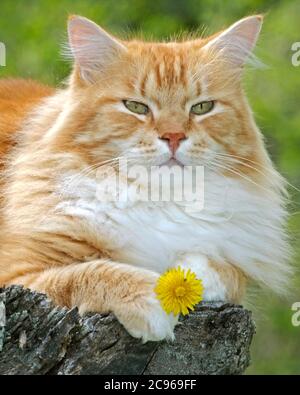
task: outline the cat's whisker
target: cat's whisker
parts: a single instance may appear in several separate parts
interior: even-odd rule
[[[66,182],[64,190],[61,197],[64,195],[64,191],[70,190],[75,187],[76,187],[83,177],[85,177],[89,176],[92,172],[97,170],[98,169],[103,166],[108,165],[112,166],[120,157],[118,158],[114,158],[100,162],[94,164],[90,166],[88,166],[72,177]]]
[[[231,156],[227,155],[225,157],[221,154],[216,153],[216,158],[221,159],[219,158],[224,159],[228,161],[231,161],[231,163],[235,163],[246,167],[254,170],[265,177],[269,176],[265,173],[265,172],[259,169],[254,166],[244,162],[244,161]],[[265,170],[269,170],[270,173],[276,175],[276,171],[272,170],[266,168]]]
[[[209,163],[211,163],[215,166],[219,167],[219,168],[230,172],[240,177],[250,183],[261,189],[265,190],[266,192],[270,193],[273,191],[259,184],[249,177],[241,173],[235,169],[233,169],[230,167],[220,163],[216,161],[212,161]]]
[[[246,157],[230,154],[221,152],[217,152],[212,150],[208,148],[206,148],[206,151],[213,154],[220,156],[229,157],[240,159],[251,163],[256,165],[262,168],[264,168],[265,167],[261,165],[261,163],[252,160]],[[272,170],[270,169],[269,169],[270,171]]]
[[[100,162],[96,163],[90,166],[88,166],[81,171],[77,174],[74,177],[74,178],[79,177],[86,172],[90,172],[88,171],[93,170],[96,168],[110,164],[111,164],[123,158],[121,157],[117,157],[115,158],[110,159]],[[70,181],[71,182],[73,181],[73,177]]]
[[[88,167],[83,170],[78,174],[75,177],[75,179],[71,179],[66,185],[66,186],[63,191],[70,191],[76,189],[83,178],[88,177],[94,172],[96,172],[103,167],[108,166],[112,169],[117,169],[121,170],[125,168],[125,164],[123,165],[121,161],[122,159],[126,160],[126,165],[133,162],[134,158],[122,157],[117,157],[119,158],[114,158],[110,160],[101,162]]]
[[[257,162],[256,162],[244,157],[228,154],[220,153],[216,153],[217,158],[218,157],[225,158],[239,164],[252,169],[266,177],[274,175],[278,177],[279,175],[274,169],[263,166]],[[300,193],[300,189],[295,186],[289,182],[290,181],[285,180],[285,184],[292,188],[296,191]],[[263,170],[261,170],[257,168],[256,167],[244,162],[245,161],[247,161],[261,167]],[[265,170],[269,173],[269,175],[263,172],[264,169]]]
[[[234,163],[237,163],[254,170],[266,177],[267,177],[267,174],[264,173],[258,169],[243,162],[239,161],[234,161]],[[287,202],[290,206],[290,207],[294,205],[299,207],[300,205],[299,203],[292,200],[290,196],[287,196],[287,193],[284,189],[283,191]],[[285,183],[290,186],[298,192],[300,192],[300,190],[285,180]],[[270,169],[270,175],[275,174],[277,177],[277,174],[274,170],[273,173]]]

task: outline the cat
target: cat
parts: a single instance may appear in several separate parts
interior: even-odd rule
[[[56,90],[33,81],[1,80],[0,88],[1,210],[0,286],[18,284],[47,294],[56,304],[70,307],[78,306],[80,314],[88,312],[113,313],[132,336],[148,342],[174,338],[174,329],[179,317],[164,312],[154,292],[158,277],[169,268],[180,265],[195,272],[203,281],[205,301],[217,300],[238,303],[242,301],[247,285],[253,282],[265,285],[278,292],[285,291],[291,271],[288,261],[290,251],[285,229],[287,217],[285,181],[274,168],[265,148],[262,135],[257,126],[242,88],[242,76],[246,62],[255,62],[253,52],[263,21],[262,15],[255,15],[241,19],[226,29],[207,38],[187,38],[173,42],[126,41],[115,38],[93,22],[81,16],[71,16],[68,23],[69,48],[74,60],[73,70],[65,88]],[[126,159],[129,165],[152,166],[202,166],[204,170],[204,204],[201,210],[187,210],[188,202],[135,200],[99,199],[103,181],[110,180],[109,175],[101,178],[101,169],[109,167],[114,170],[119,159]],[[123,193],[133,185],[129,181]]]

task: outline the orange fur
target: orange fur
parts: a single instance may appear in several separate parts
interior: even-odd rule
[[[17,79],[9,79],[5,80],[0,80],[0,111],[1,115],[0,122],[0,153],[2,158],[6,154],[14,140],[15,132],[20,129],[22,122],[30,110],[35,106],[44,98],[52,94],[55,91],[51,88],[34,81]]]
[[[59,92],[31,81],[14,80],[0,81],[0,157],[7,160],[1,187],[2,204],[1,217],[0,285],[19,284],[47,293],[57,304],[71,306],[77,305],[82,313],[86,311],[113,311],[133,336],[155,339],[171,336],[172,327],[165,333],[154,333],[150,313],[157,314],[159,307],[153,303],[153,290],[158,274],[123,262],[123,251],[116,250],[113,243],[107,244],[106,235],[98,234],[83,220],[55,209],[61,203],[57,187],[59,175],[71,173],[77,175],[91,165],[89,177],[94,178],[102,162],[122,155],[122,144],[137,137],[136,145],[141,151],[140,159],[145,162],[145,153],[150,159],[156,155],[155,141],[169,131],[184,132],[187,137],[194,136],[195,142],[189,153],[190,163],[195,163],[212,141],[220,145],[228,155],[236,158],[231,171],[225,168],[221,172],[227,177],[238,178],[242,176],[251,181],[247,187],[256,191],[257,185],[267,188],[279,182],[272,168],[259,132],[254,123],[236,71],[221,58],[215,59],[215,54],[201,50],[213,38],[174,43],[147,43],[139,41],[121,42],[128,50],[110,61],[108,68],[93,76],[95,83],[84,82],[76,63],[68,88]],[[229,263],[225,265],[211,262],[211,268],[217,272],[227,289],[227,301],[240,301],[243,295],[247,276],[239,269]],[[206,83],[210,98],[216,98],[224,110],[204,119],[200,124],[195,117],[188,116],[184,108],[188,101],[197,99],[204,91],[199,79],[206,72]],[[130,114],[119,111],[116,107],[125,98],[154,104],[160,112],[158,118],[151,114],[142,120]]]

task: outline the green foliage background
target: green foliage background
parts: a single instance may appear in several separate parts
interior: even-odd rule
[[[294,67],[291,62],[292,53],[291,48],[292,43],[300,41],[300,1],[258,0],[233,1],[211,0],[41,0],[0,0],[0,42],[5,42],[7,49],[7,67],[0,67],[0,77],[15,76],[37,79],[46,83],[59,84],[68,74],[71,65],[63,61],[60,52],[60,45],[66,40],[65,27],[68,14],[80,14],[92,19],[110,31],[121,35],[130,32],[143,32],[146,37],[165,38],[184,30],[191,31],[207,27],[206,33],[211,33],[224,27],[244,16],[255,13],[266,13],[265,23],[256,53],[269,67],[263,70],[251,70],[246,73],[245,84],[257,121],[266,137],[266,142],[273,158],[280,170],[294,186],[300,188],[300,67]],[[267,293],[258,293],[251,303],[257,323],[257,331],[252,350],[252,366],[248,369],[248,373],[268,374],[300,374],[300,327],[293,327],[291,323],[291,304],[300,300],[300,281],[298,273],[290,297],[285,301]],[[300,233],[300,194],[291,187],[291,236],[295,249],[295,265],[299,267],[300,257],[299,237]]]

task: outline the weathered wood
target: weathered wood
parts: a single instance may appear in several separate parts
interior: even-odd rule
[[[182,323],[176,327],[176,340],[172,343],[163,342],[159,343],[151,342],[144,344],[139,340],[131,338],[113,316],[96,314],[80,317],[76,308],[70,310],[54,306],[45,296],[16,286],[0,290],[0,374],[68,374],[72,375],[81,374],[208,374],[242,374],[250,362],[249,350],[254,330],[251,313],[240,306],[220,303],[203,303],[198,306],[195,312],[182,319]]]

